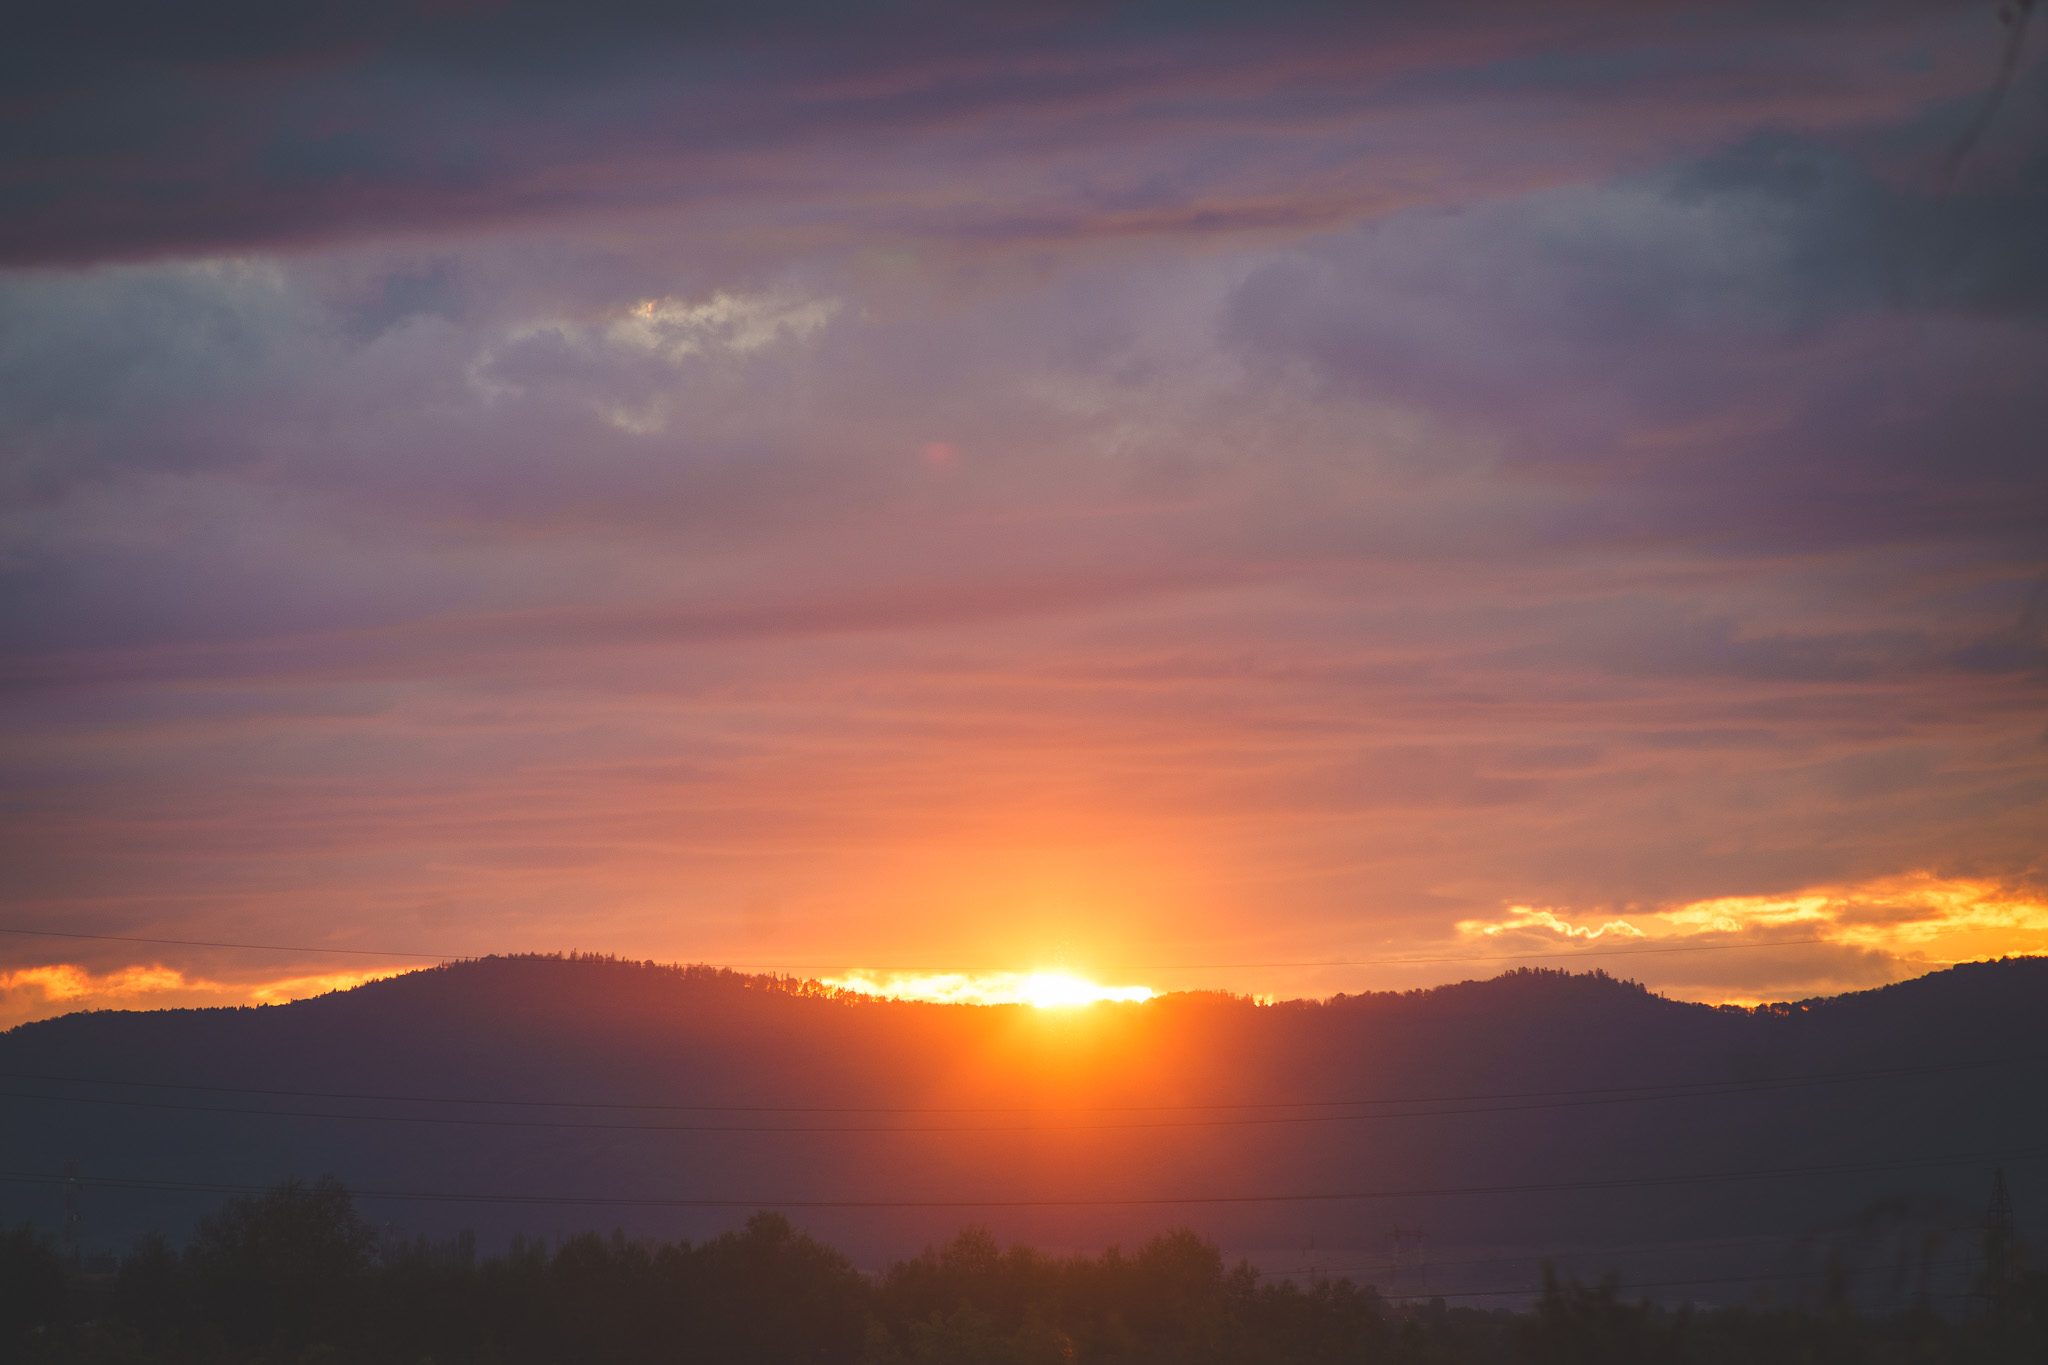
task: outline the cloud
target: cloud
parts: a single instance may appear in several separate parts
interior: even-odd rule
[[[1460,921],[1457,932],[1468,940],[1543,950],[1543,944],[1639,939],[1644,962],[1601,960],[1608,971],[1672,973],[1662,954],[1697,954],[1666,989],[1685,998],[1750,1004],[1799,992],[1813,995],[1900,979],[1959,962],[2048,953],[2048,898],[2029,888],[1983,879],[1946,877],[1921,871],[1849,885],[1811,887],[1783,894],[1725,896],[1679,905],[1629,911],[1594,928],[1573,924],[1555,909],[1513,906],[1503,918]]]
[[[855,960],[923,958],[916,936],[946,924],[1088,922],[1089,935],[1217,934],[1250,904],[1287,903],[1285,960],[1303,944],[1436,935],[1478,905],[1708,898],[1738,880],[1797,886],[1952,858],[2000,875],[2029,876],[2041,779],[2028,674],[1956,669],[1951,656],[2019,620],[2037,571],[1995,535],[1899,541],[1892,528],[1699,543],[1657,525],[1675,465],[1620,467],[1590,483],[1501,458],[1530,433],[1458,391],[1397,402],[1246,363],[1231,328],[1237,287],[1288,254],[1258,248],[1215,256],[978,276],[814,261],[777,279],[670,288],[561,265],[524,274],[484,248],[453,265],[466,303],[362,338],[348,329],[357,282],[422,268],[402,255],[250,267],[137,266],[15,283],[73,322],[85,358],[125,323],[121,300],[171,284],[235,325],[154,333],[138,355],[209,378],[82,401],[63,421],[75,462],[31,424],[18,445],[58,461],[7,509],[9,893],[57,918],[146,894],[189,895],[204,915],[354,916],[410,942],[412,905],[455,904],[460,948],[585,947],[685,956],[739,943],[720,909],[773,893],[796,928]],[[195,423],[225,432],[213,464],[159,464],[159,435]],[[1747,478],[1717,432],[1693,438],[1694,478]],[[1833,374],[1826,349],[1784,353],[1775,382]],[[632,433],[605,418],[658,405],[666,425]],[[1478,335],[1487,299],[1460,295],[1443,306]],[[1427,217],[1380,236],[1428,255]]]
[[[352,987],[398,974],[401,969],[367,969],[252,983],[228,983],[196,977],[158,963],[126,966],[98,973],[76,964],[62,963],[0,971],[0,1028],[51,1016],[85,1010],[231,1007],[252,1004],[277,1004]]]
[[[520,396],[537,384],[555,387],[580,380],[604,395],[590,399],[590,406],[606,424],[631,435],[651,435],[666,428],[669,408],[661,365],[671,368],[719,356],[745,358],[784,342],[799,342],[815,336],[841,307],[839,300],[770,293],[747,295],[719,291],[701,302],[669,297],[643,300],[612,316],[593,323],[556,319],[517,326],[502,342],[477,355],[467,370],[472,385],[487,401]],[[628,396],[619,396],[622,379]]]
[[[1706,6],[1675,43],[1669,9],[1512,8],[1458,29],[1418,11],[980,11],[851,34],[843,12],[775,31],[752,13],[600,14],[575,33],[518,6],[468,18],[376,11],[361,29],[279,18],[231,41],[206,25],[124,66],[68,37],[0,155],[18,268],[0,280],[0,886],[27,922],[112,930],[163,915],[232,939],[252,925],[350,922],[369,940],[480,950],[581,948],[680,958],[758,956],[745,906],[775,903],[785,944],[843,963],[1187,961],[1398,958],[1512,904],[1587,933],[1651,907],[1883,881],[1922,867],[2033,894],[2048,790],[2035,588],[2048,557],[2037,196],[2023,121],[1946,200],[1911,174],[1989,61],[1966,23]],[[1776,982],[1877,979],[1902,961],[1841,931],[1824,946],[1753,949]],[[1306,970],[1194,982],[1280,994],[1375,984]],[[1688,989],[1762,990],[1762,968],[1721,978],[1673,953],[1658,970]]]
[[[1545,525],[1556,539],[1639,539],[1798,549],[1845,541],[1997,540],[2016,556],[2039,557],[2048,486],[2031,446],[2047,415],[2018,378],[2042,358],[2042,268],[2029,243],[2048,222],[2035,180],[1953,199],[1890,185],[1839,151],[1777,136],[1720,156],[1597,187],[1564,187],[1481,208],[1413,211],[1352,233],[1330,235],[1250,271],[1229,302],[1228,335],[1246,361],[1280,375],[1291,369],[1356,400],[1457,415],[1467,427],[1489,432],[1496,460],[1523,478],[1582,486],[1603,476],[1628,495],[1612,503],[1591,489]]]
[[[1466,6],[1455,18],[1400,6],[1303,4],[1107,10],[1093,4],[927,5],[578,6],[308,6],[291,22],[252,17],[242,5],[202,6],[168,29],[150,6],[110,0],[72,18],[51,7],[25,22],[0,73],[12,113],[0,142],[0,260],[72,262],[672,214],[694,236],[844,240],[847,227],[981,243],[1190,236],[1324,227],[1447,189],[1478,196],[1611,166],[1674,134],[1723,141],[1757,125],[1854,126],[1986,80],[1985,38],[1961,24],[1825,6]]]
[[[803,338],[823,328],[840,306],[833,300],[744,296],[721,292],[700,303],[671,298],[645,300],[607,328],[606,339],[657,353],[675,363],[717,349],[743,354],[760,350],[788,336]]]
[[[825,978],[821,984],[834,989],[886,999],[922,1001],[947,1004],[1002,1005],[1026,1004],[1048,1009],[1108,1001],[1138,1002],[1151,998],[1156,992],[1144,986],[1103,986],[1059,971],[1033,972],[888,973],[856,972]]]
[[[1492,936],[1514,931],[1529,930],[1549,930],[1566,940],[1580,939],[1590,942],[1612,934],[1621,938],[1643,938],[1643,933],[1624,919],[1610,920],[1596,927],[1575,926],[1563,919],[1553,910],[1522,906],[1509,907],[1507,919],[1498,922],[1462,921],[1457,925],[1458,933]]]
[[[69,1002],[92,998],[123,998],[174,991],[207,991],[221,989],[210,982],[188,982],[181,972],[158,965],[134,966],[97,976],[70,964],[20,969],[0,976],[0,992],[34,992],[46,1000]]]

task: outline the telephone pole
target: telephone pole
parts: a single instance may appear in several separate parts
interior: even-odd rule
[[[78,1240],[78,1228],[83,1216],[80,1197],[82,1187],[78,1178],[78,1166],[76,1160],[67,1160],[65,1164],[64,1206],[64,1220],[62,1244],[66,1259],[75,1265],[79,1259]]]
[[[2015,1236],[2015,1220],[2003,1168],[1994,1168],[1992,1190],[1985,1218],[1982,1235],[1984,1292],[1995,1300],[2001,1300],[2010,1280],[2012,1253]]]
[[[1422,1250],[1426,1240],[1426,1234],[1421,1226],[1407,1227],[1397,1224],[1392,1229],[1390,1239],[1393,1255],[1390,1278],[1397,1286],[1405,1276],[1413,1281],[1414,1287],[1410,1294],[1419,1293],[1427,1276],[1427,1268],[1422,1259]]]

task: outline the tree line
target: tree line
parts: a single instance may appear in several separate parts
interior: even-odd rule
[[[1934,1313],[1924,1303],[1877,1318],[1855,1313],[1843,1297],[1815,1308],[1672,1308],[1628,1300],[1612,1281],[1589,1286],[1550,1275],[1531,1311],[1395,1304],[1348,1280],[1268,1281],[1184,1228],[1157,1236],[1132,1253],[1058,1257],[1020,1246],[1006,1249],[976,1228],[872,1278],[774,1212],[757,1213],[740,1229],[696,1245],[583,1234],[553,1247],[516,1238],[505,1255],[480,1258],[471,1236],[445,1241],[382,1239],[358,1214],[346,1187],[326,1178],[231,1200],[181,1249],[147,1236],[110,1270],[88,1275],[28,1226],[0,1233],[0,1359],[39,1365],[595,1365],[699,1361],[724,1365],[1329,1365],[1626,1365],[1806,1362],[2038,1362],[2048,1359],[2048,1278],[2000,1248],[2001,1274],[1963,1315]]]

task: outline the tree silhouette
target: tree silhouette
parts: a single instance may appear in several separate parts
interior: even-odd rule
[[[308,1185],[293,1179],[261,1195],[235,1199],[199,1226],[188,1255],[196,1295],[209,1323],[233,1346],[286,1348],[333,1340],[348,1328],[350,1310],[357,1305],[376,1241],[374,1231],[356,1215],[349,1190],[330,1175]]]
[[[63,1320],[66,1304],[66,1279],[64,1263],[48,1239],[27,1225],[11,1230],[0,1228],[0,1351],[21,1344],[31,1333]]]

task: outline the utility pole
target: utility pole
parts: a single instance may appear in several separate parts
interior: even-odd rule
[[[1419,1293],[1428,1270],[1422,1259],[1422,1249],[1426,1240],[1425,1230],[1421,1226],[1407,1227],[1396,1224],[1390,1236],[1393,1258],[1390,1279],[1398,1285],[1405,1275],[1414,1282],[1414,1293]]]
[[[76,1160],[67,1160],[65,1164],[64,1209],[64,1224],[62,1238],[63,1251],[67,1260],[76,1265],[79,1259],[78,1238],[78,1227],[83,1217],[80,1200],[81,1186],[78,1176],[78,1166]]]
[[[2015,1236],[2015,1220],[2003,1168],[1994,1168],[1992,1190],[1985,1218],[1982,1237],[1984,1290],[1995,1302],[2001,1301],[2010,1281],[2012,1252]]]

